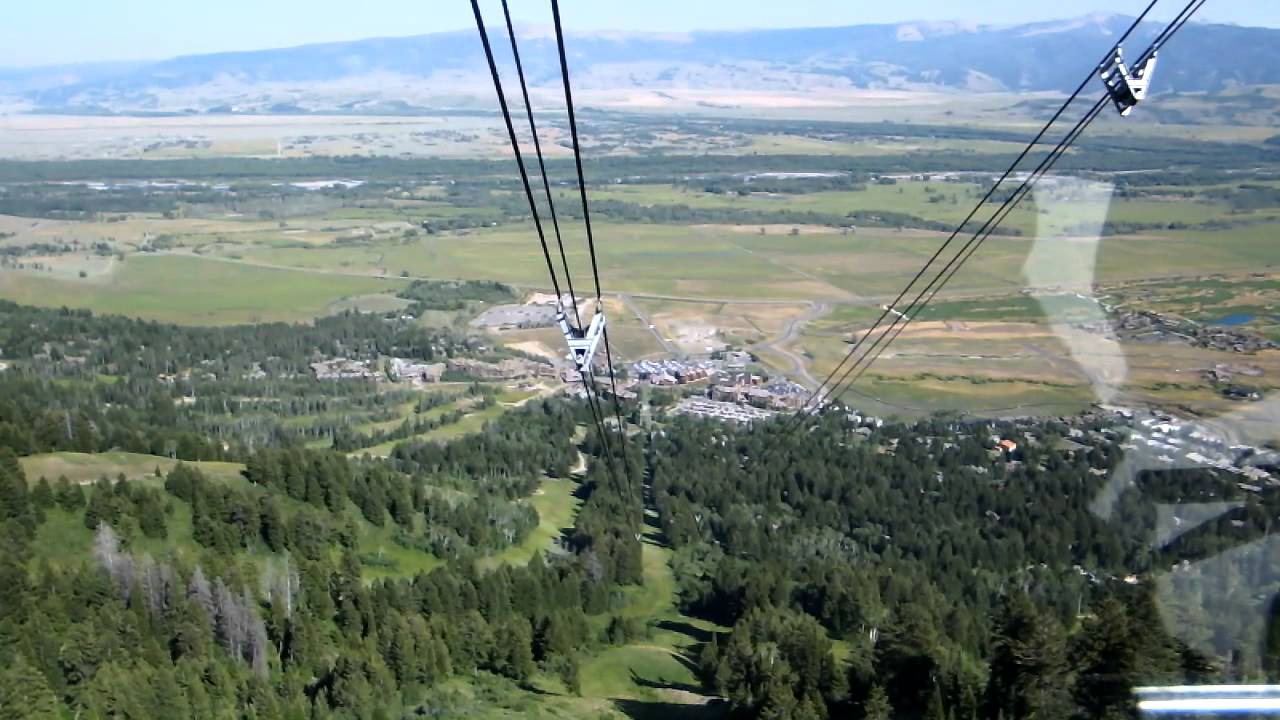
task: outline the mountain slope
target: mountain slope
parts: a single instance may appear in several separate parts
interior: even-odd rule
[[[576,82],[585,90],[642,90],[684,89],[815,92],[861,88],[985,91],[1066,91],[1132,21],[1127,17],[1094,15],[1071,20],[1005,27],[950,23],[931,23],[673,34],[607,33],[574,34],[570,41]],[[205,110],[235,107],[259,110],[353,110],[373,103],[441,107],[467,105],[491,94],[478,41],[471,31],[408,37],[371,39],[269,50],[189,56],[151,63],[105,64],[0,71],[0,93],[30,108],[66,110]],[[1222,90],[1237,85],[1280,84],[1280,30],[1209,24],[1188,25],[1164,57],[1157,83],[1159,91],[1197,92]],[[544,29],[520,30],[531,84],[551,88],[559,80],[554,41]],[[1154,37],[1161,25],[1146,22],[1129,43],[1134,50]]]

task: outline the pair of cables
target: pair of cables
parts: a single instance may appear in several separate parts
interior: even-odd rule
[[[849,352],[812,393],[794,417],[789,429],[794,430],[809,413],[846,392],[922,312],[991,235],[1095,120],[1112,99],[1110,92],[1097,100],[1009,196],[950,257],[904,308],[900,304],[937,263],[988,202],[1039,144],[1099,73],[1092,71],[1083,81],[958,226],[882,313],[872,326],[853,342]],[[1208,0],[1190,0],[1180,12],[1156,37],[1133,66],[1141,67],[1181,30]],[[1117,55],[1123,44],[1160,1],[1152,0],[1115,44],[1098,67],[1105,68]]]
[[[472,0],[471,4],[499,103],[550,279],[558,304],[562,304],[563,296],[559,278],[528,171],[479,2]],[[576,326],[571,329],[578,334],[585,332],[577,294],[570,271],[559,222],[516,37],[507,0],[502,0],[503,13],[542,186]],[[558,0],[551,1],[559,59],[583,217],[593,279],[597,313],[603,313],[603,301],[573,99],[567,58]],[[606,466],[615,483],[614,454],[608,435],[604,411],[590,357],[579,369],[588,403],[606,455]],[[627,478],[626,437],[607,326],[601,324],[613,404],[613,413],[619,435],[623,479]]]

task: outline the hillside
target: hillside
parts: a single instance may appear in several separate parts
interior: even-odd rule
[[[1099,56],[1133,19],[1116,15],[1094,15],[1075,19],[1008,27],[957,23],[924,23],[669,34],[595,33],[571,35],[576,84],[583,93],[676,90],[821,93],[863,90],[998,92],[1061,92],[1075,86],[1085,58]],[[256,51],[186,56],[150,63],[105,63],[0,71],[0,105],[29,110],[68,112],[409,112],[423,108],[482,106],[490,101],[489,83],[476,34],[468,31],[393,38],[380,38]],[[1280,30],[1196,23],[1177,37],[1178,52],[1169,54],[1161,68],[1160,91],[1217,92],[1237,86],[1280,83]],[[546,90],[544,101],[552,100],[551,88],[557,81],[554,42],[543,29],[527,28],[521,31],[531,83]],[[1130,44],[1145,43],[1157,34],[1161,24],[1145,23]],[[1220,50],[1229,47],[1234,51],[1229,59]]]

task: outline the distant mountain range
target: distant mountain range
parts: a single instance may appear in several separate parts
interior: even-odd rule
[[[569,38],[575,85],[586,92],[659,93],[674,91],[829,93],[862,89],[997,92],[1065,91],[1071,89],[1132,20],[1119,15],[1095,15],[1068,20],[1004,27],[957,23],[928,23],[676,34],[576,33]],[[0,70],[0,107],[12,111],[105,112],[393,112],[429,108],[468,108],[492,103],[484,58],[475,32],[453,32],[401,38],[383,38],[258,51],[186,56],[157,62],[95,64]],[[1280,30],[1213,24],[1187,25],[1162,58],[1156,89],[1160,92],[1213,92],[1243,85],[1280,84]],[[519,31],[531,83],[549,99],[559,78],[553,38],[545,30],[530,28]],[[1128,44],[1134,54],[1157,33],[1161,25],[1147,22]],[[505,37],[495,37],[496,48],[505,49]]]

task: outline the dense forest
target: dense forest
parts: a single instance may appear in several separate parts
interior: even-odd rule
[[[93,717],[396,717],[415,713],[424,690],[448,677],[485,672],[524,682],[537,668],[557,674],[570,690],[578,684],[579,652],[607,641],[593,634],[586,618],[609,613],[612,586],[625,580],[608,533],[635,523],[634,517],[614,517],[623,489],[589,471],[583,488],[587,499],[571,544],[519,566],[477,572],[474,553],[517,543],[537,521],[536,511],[521,501],[543,473],[565,472],[572,446],[554,431],[573,419],[570,409],[546,403],[480,437],[400,459],[413,475],[380,463],[357,463],[331,452],[261,450],[248,458],[244,486],[226,485],[180,463],[164,477],[162,489],[104,479],[89,487],[26,478],[11,449],[0,449],[0,525],[8,551],[0,562],[5,670],[0,676],[0,710],[5,717],[52,718],[78,713]],[[355,513],[372,525],[395,525],[404,542],[449,560],[445,565],[409,578],[367,582],[361,570],[368,561],[353,544]],[[32,541],[49,516],[74,515],[96,531],[92,557],[54,564]],[[196,553],[174,548],[159,558],[134,551],[145,538],[166,538],[170,522],[189,511]],[[477,494],[474,500],[456,505],[431,493],[452,482]]]
[[[401,357],[436,363],[450,357],[497,359],[508,355],[481,338],[444,329],[425,329],[393,312],[384,317],[346,313],[303,324],[276,323],[225,327],[186,327],[64,309],[36,309],[0,301],[0,359],[15,365],[0,375],[0,443],[22,454],[63,450],[87,452],[121,449],[189,460],[242,459],[252,447],[290,445],[320,438],[349,449],[401,438],[447,423],[448,418],[410,420],[397,429],[363,434],[351,430],[354,422],[390,420],[396,407],[413,402],[420,414],[442,403],[410,390],[386,389],[372,381],[316,382],[310,363],[338,358],[363,361],[375,366],[381,357]],[[415,308],[454,307],[479,299],[510,296],[509,287],[488,283],[417,283],[404,292]],[[471,389],[481,403],[492,402],[490,390]],[[319,418],[304,425],[290,422],[304,416]]]
[[[305,372],[312,358],[396,355],[424,359],[487,351],[474,339],[402,323],[396,317],[338,315],[309,324],[190,328],[6,304],[0,307],[0,346],[11,365],[0,377],[0,538],[0,717],[384,718],[464,715],[440,695],[452,683],[504,682],[533,691],[532,677],[554,677],[558,693],[575,694],[592,659],[612,645],[641,641],[659,621],[624,613],[627,593],[646,582],[644,542],[669,547],[678,610],[716,630],[697,630],[691,660],[705,691],[723,699],[707,711],[734,718],[1134,718],[1134,685],[1280,680],[1280,625],[1269,602],[1280,589],[1280,547],[1269,541],[1280,495],[1212,469],[1144,470],[1125,475],[1125,430],[1107,415],[1055,420],[984,421],[944,417],[871,426],[838,412],[824,413],[799,434],[779,422],[739,428],[657,412],[641,426],[637,407],[624,407],[628,436],[599,437],[586,404],[567,398],[537,399],[447,443],[415,439],[413,423],[372,438],[338,431],[329,448],[305,447],[304,438],[237,423],[230,397],[275,399],[252,411],[268,415],[414,400],[423,413],[443,407],[435,397],[318,380]],[[144,480],[102,478],[88,484],[26,475],[20,457],[52,450],[106,451],[120,448],[191,461],[218,459],[244,463],[238,477],[214,476],[181,462]],[[493,556],[526,542],[541,520],[531,501],[545,478],[574,479],[581,505],[562,535],[520,562],[490,562]],[[403,295],[425,309],[501,299],[509,287],[416,284]],[[373,439],[399,442],[386,459],[346,453]],[[470,402],[493,402],[493,389],[475,384],[458,390]],[[1019,439],[1016,451],[993,450],[993,437]],[[85,538],[77,551],[58,536]],[[427,564],[406,570],[405,554]],[[1191,524],[1171,533],[1171,516]]]
[[[1092,506],[1123,453],[1107,436],[1070,453],[1053,449],[1069,429],[1058,423],[1032,424],[1037,441],[1012,460],[991,456],[989,436],[1020,436],[1029,429],[1009,423],[960,423],[941,419],[854,435],[843,416],[831,415],[807,434],[782,436],[778,427],[743,432],[708,423],[680,421],[656,434],[647,454],[661,529],[676,550],[674,565],[681,602],[690,613],[712,617],[734,631],[706,648],[702,660],[705,677],[742,712],[773,717],[821,717],[846,702],[876,717],[970,717],[1118,717],[1132,712],[1132,685],[1273,677],[1279,652],[1267,611],[1250,614],[1252,596],[1270,598],[1280,589],[1280,578],[1271,568],[1280,548],[1266,541],[1280,502],[1274,489],[1248,502],[1234,482],[1210,470],[1139,472],[1102,517]],[[1153,550],[1160,503],[1192,508],[1201,502],[1228,502],[1235,509]],[[830,665],[831,637],[849,644],[848,668],[841,673]],[[779,658],[762,667],[761,646],[775,647]],[[1221,553],[1229,553],[1231,570],[1223,574]],[[1230,577],[1229,592],[1219,588],[1221,578]]]

